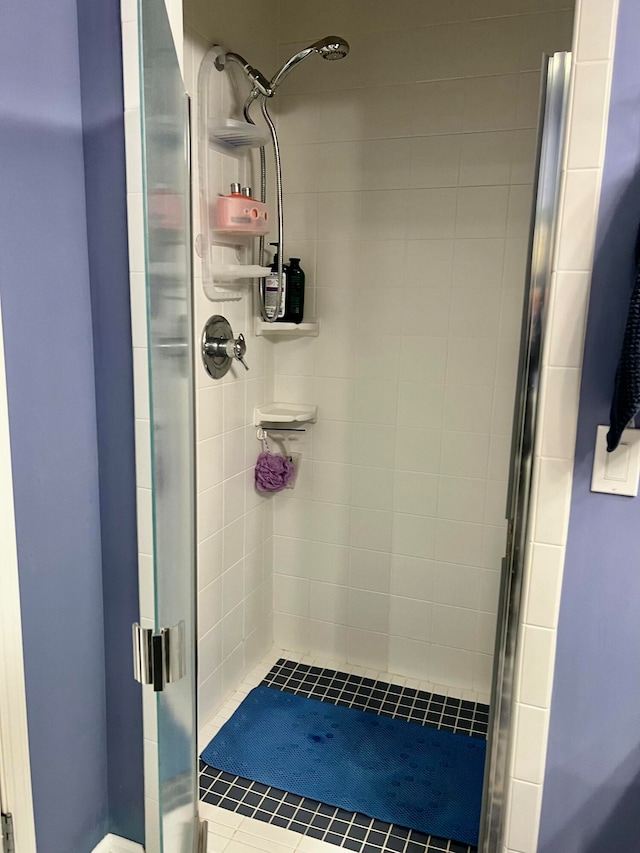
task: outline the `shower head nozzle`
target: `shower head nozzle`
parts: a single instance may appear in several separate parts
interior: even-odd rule
[[[316,43],[312,46],[320,55],[323,59],[332,60],[338,60],[344,58],[349,52],[350,48],[345,39],[337,36],[329,36]]]
[[[273,91],[277,87],[297,64],[313,53],[319,54],[323,59],[332,60],[336,60],[344,58],[349,52],[349,45],[345,38],[337,36],[328,36],[303,49],[289,59],[276,74],[271,81],[270,86]]]

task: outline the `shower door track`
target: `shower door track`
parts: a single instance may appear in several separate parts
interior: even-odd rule
[[[523,580],[530,528],[531,497],[547,304],[550,286],[561,180],[566,114],[571,68],[571,53],[563,52],[543,57],[533,208],[529,236],[529,248],[512,437],[507,514],[507,543],[502,565],[492,684],[492,691],[480,832],[479,853],[497,853],[502,850],[509,782],[510,734],[512,725],[516,657],[522,602]]]

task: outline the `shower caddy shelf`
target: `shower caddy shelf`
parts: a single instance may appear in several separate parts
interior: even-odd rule
[[[196,254],[201,259],[203,291],[210,300],[239,300],[246,289],[270,272],[270,268],[254,263],[255,234],[218,230],[215,226],[215,207],[217,195],[228,191],[228,186],[222,184],[223,171],[220,166],[220,155],[226,155],[234,173],[233,179],[244,185],[249,183],[251,151],[269,142],[261,128],[244,121],[221,114],[211,101],[209,89],[212,75],[218,75],[213,62],[222,49],[214,44],[202,61],[198,75],[198,122],[199,230],[195,243]]]
[[[268,144],[268,137],[260,131],[258,127],[243,121],[228,118],[222,120],[213,118],[209,123],[209,143],[214,149],[235,155],[242,153],[247,149],[258,148]]]
[[[244,285],[248,280],[265,277],[270,273],[271,267],[265,267],[255,264],[220,264],[212,263],[210,266],[211,274],[214,281],[224,281],[227,286],[235,282]]]
[[[202,264],[202,287],[207,297],[212,301],[241,299],[245,289],[251,289],[272,272],[270,268],[253,262],[256,258],[256,233],[218,230],[214,210],[215,198],[227,189],[221,184],[221,170],[218,161],[221,154],[236,160],[234,180],[244,185],[250,185],[251,165],[251,151],[269,144],[269,137],[262,128],[249,122],[221,114],[210,98],[211,75],[218,76],[215,64],[216,58],[227,53],[221,45],[213,45],[202,60],[198,74],[197,123],[198,132],[199,232],[195,241],[195,251]],[[254,335],[277,339],[307,336],[317,337],[319,333],[319,322],[317,318],[308,318],[301,323],[267,323],[258,315],[254,320]]]
[[[270,267],[262,267],[256,264],[228,263],[216,263],[212,262],[209,266],[209,276],[205,281],[203,277],[202,285],[205,293],[210,300],[239,299],[246,288],[251,286],[270,272]]]

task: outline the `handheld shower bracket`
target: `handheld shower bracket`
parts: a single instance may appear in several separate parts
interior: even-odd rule
[[[251,66],[241,55],[231,52],[221,53],[215,59],[214,63],[217,70],[222,71],[225,69],[227,62],[233,62],[241,66],[246,75],[253,85],[254,90],[265,97],[272,97],[274,93],[274,89],[264,75],[257,69]]]

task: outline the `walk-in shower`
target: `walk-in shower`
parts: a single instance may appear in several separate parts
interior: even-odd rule
[[[284,228],[282,167],[280,147],[276,127],[267,108],[267,98],[273,97],[278,87],[298,64],[313,54],[317,54],[322,58],[328,60],[340,60],[347,56],[350,50],[348,42],[339,36],[328,36],[310,45],[292,56],[283,64],[269,82],[259,70],[251,66],[240,54],[230,52],[222,53],[215,57],[215,67],[222,72],[230,62],[238,64],[242,69],[252,85],[252,89],[244,105],[243,112],[246,122],[254,123],[249,110],[254,101],[259,100],[262,114],[271,134],[275,163],[276,197],[278,230],[277,249],[277,293],[273,312],[267,311],[264,281],[259,289],[262,318],[268,322],[276,322],[280,313],[283,296]],[[260,201],[265,205],[267,197],[266,155],[264,146],[260,146]],[[265,265],[264,237],[261,235],[259,246],[259,265]]]
[[[141,553],[153,554],[155,625],[190,632],[189,609],[197,599],[197,668],[173,684],[170,671],[155,703],[158,747],[163,838],[188,836],[185,787],[213,822],[220,813],[259,844],[266,835],[287,850],[332,844],[361,853],[430,853],[437,850],[495,853],[505,824],[509,724],[519,585],[504,583],[503,558],[521,572],[523,519],[508,527],[504,506],[519,456],[510,457],[515,405],[531,419],[535,407],[518,396],[528,383],[518,373],[523,301],[539,341],[541,293],[531,293],[532,200],[537,197],[541,52],[565,51],[571,43],[572,12],[537,0],[509,16],[498,1],[451,11],[446,4],[390,4],[318,3],[307,0],[185,0],[185,84],[191,98],[192,172],[182,128],[186,102],[168,28],[154,0],[143,0],[143,133],[147,227],[146,285],[153,477],[139,491],[150,504]],[[359,773],[348,769],[355,719],[375,736],[363,753],[371,771],[369,789],[404,803],[406,786],[425,784],[424,764],[390,736],[410,724],[422,756],[434,732],[464,741],[460,767],[476,769],[473,825],[429,823],[424,817],[450,801],[445,782],[413,800],[413,815],[399,815],[360,800]],[[258,732],[242,713],[232,722],[231,746],[270,748],[277,754],[306,754],[305,771],[334,767],[311,760],[338,749],[342,776],[331,790],[298,789],[283,776],[264,781],[214,739],[255,689],[270,709],[288,714],[277,736],[299,735],[309,701],[319,705],[319,729],[287,745]],[[273,322],[260,303],[260,281],[271,275],[281,283],[286,252],[300,259],[308,290],[303,322]],[[248,372],[235,359],[222,378],[204,372],[199,353],[190,352],[211,317],[228,320],[240,352],[246,343]],[[295,475],[269,494],[255,488],[264,431],[295,460]],[[199,726],[200,790],[192,788],[193,706],[197,695]],[[220,211],[246,204],[250,221],[237,228],[221,225]],[[482,755],[486,741],[489,760],[482,826],[478,828]],[[546,179],[544,233],[553,232],[553,182]],[[268,229],[280,249],[276,270],[264,265]],[[561,138],[560,104],[551,138],[558,153]],[[271,148],[276,160],[276,192],[271,192]],[[188,422],[190,392],[196,399],[195,425]],[[188,572],[196,540],[197,576]],[[394,762],[398,779],[381,782]],[[314,55],[344,63],[303,62]],[[191,218],[187,213],[189,183],[194,195]],[[553,172],[557,157],[539,158]],[[515,447],[531,449],[519,431]]]

